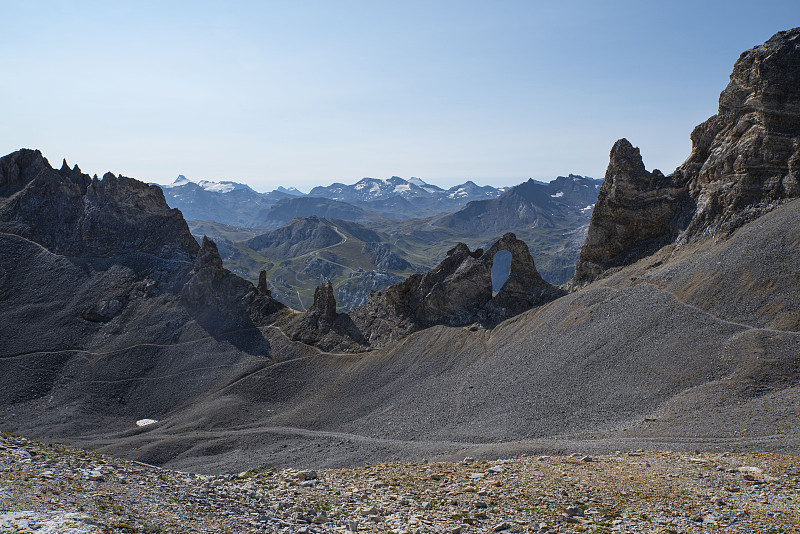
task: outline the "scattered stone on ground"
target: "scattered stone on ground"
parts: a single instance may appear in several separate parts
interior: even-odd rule
[[[295,533],[349,532],[440,533],[500,532],[515,533],[694,533],[698,532],[785,533],[800,532],[800,463],[796,457],[770,454],[644,452],[636,451],[593,457],[589,463],[580,455],[528,457],[494,461],[395,463],[322,471],[291,469],[221,475],[208,475],[178,472],[6,434],[0,434],[0,532],[49,534],[258,532]]]

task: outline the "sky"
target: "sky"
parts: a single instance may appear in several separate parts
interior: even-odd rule
[[[181,173],[194,180],[234,180],[266,192],[280,185],[305,190],[334,182],[353,183],[363,177],[418,177],[443,187],[471,180],[482,185],[515,185],[530,177],[546,181],[570,173],[602,178],[612,143],[623,136],[640,148],[647,168],[671,172],[690,154],[690,130],[716,112],[718,98],[740,53],[763,42],[778,31],[800,25],[799,1],[551,1],[471,0],[187,2],[4,1],[0,51],[2,119],[0,150],[3,155],[23,147],[40,149],[56,168],[64,157],[88,174],[111,172],[150,182],[170,183]]]

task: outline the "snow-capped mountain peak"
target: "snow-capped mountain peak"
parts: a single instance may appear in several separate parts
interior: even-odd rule
[[[195,181],[189,179],[183,175],[178,175],[178,178],[171,184],[160,186],[163,188],[171,188],[182,187],[191,184],[195,184],[206,191],[218,193],[227,193],[236,190],[244,189],[255,192],[248,185],[231,181],[223,181],[217,182],[206,180]]]

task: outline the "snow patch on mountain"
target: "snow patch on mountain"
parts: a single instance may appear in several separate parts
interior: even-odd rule
[[[171,184],[159,186],[168,189],[180,187],[193,183],[205,190],[210,192],[223,193],[227,193],[239,189],[244,189],[254,191],[248,185],[231,181],[223,181],[217,182],[206,180],[195,181],[190,179],[183,175],[179,175],[177,179]]]

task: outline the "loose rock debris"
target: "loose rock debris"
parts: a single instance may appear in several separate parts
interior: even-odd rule
[[[694,533],[698,532],[785,533],[800,532],[800,463],[796,457],[771,454],[632,452],[603,456],[527,457],[494,461],[395,463],[331,470],[289,469],[221,475],[208,475],[178,472],[0,433],[0,533],[145,533],[270,532],[292,534],[332,532],[429,533],[464,534],[474,532],[539,533]]]

